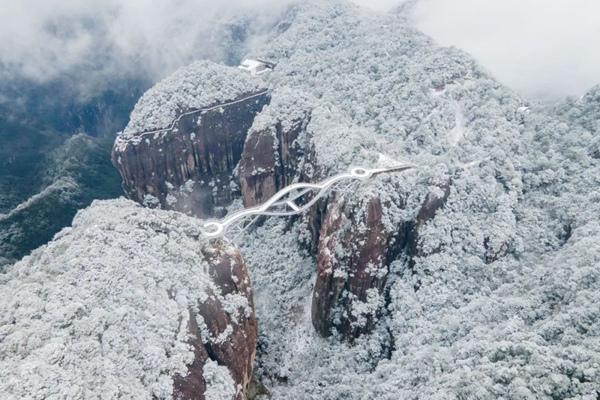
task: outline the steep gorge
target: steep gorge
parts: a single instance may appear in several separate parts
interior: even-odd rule
[[[221,106],[211,106],[201,110],[181,109],[171,128],[152,132],[134,134],[125,140],[118,138],[113,151],[113,161],[122,174],[128,196],[142,204],[180,211],[203,218],[215,217],[238,196],[246,207],[263,203],[280,189],[294,182],[305,182],[324,178],[328,167],[319,163],[309,126],[313,109],[319,102],[311,97],[298,99],[288,88],[271,92],[264,91],[237,99],[221,99]],[[385,305],[385,292],[390,263],[399,257],[411,258],[418,255],[418,230],[445,202],[430,193],[414,221],[399,221],[395,226],[383,222],[385,211],[394,202],[396,207],[403,208],[402,198],[383,201],[377,193],[357,197],[334,192],[315,207],[320,213],[312,213],[304,218],[312,235],[308,245],[317,264],[317,276],[312,298],[312,323],[321,335],[328,336],[335,332],[351,341],[372,330]],[[446,186],[444,200],[450,189]],[[156,197],[156,204],[149,202]],[[388,185],[387,190],[396,190]]]

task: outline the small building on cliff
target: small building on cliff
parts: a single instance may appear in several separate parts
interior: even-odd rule
[[[266,61],[257,59],[245,59],[238,68],[248,72],[252,75],[260,75],[269,72],[273,70],[276,64]]]

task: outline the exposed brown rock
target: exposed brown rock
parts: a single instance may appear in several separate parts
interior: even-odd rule
[[[433,218],[438,210],[443,207],[450,193],[450,181],[440,185],[439,190],[428,194],[423,202],[415,219],[401,224],[392,231],[385,227],[382,221],[383,210],[385,207],[377,195],[363,200],[366,205],[364,212],[356,212],[357,208],[351,201],[337,198],[330,201],[324,214],[319,221],[318,211],[310,215],[309,226],[320,226],[317,247],[318,274],[313,293],[312,320],[315,329],[324,336],[330,335],[334,329],[342,336],[351,341],[362,333],[369,332],[373,327],[384,301],[384,289],[388,279],[389,263],[404,253],[412,266],[414,257],[423,256],[419,241],[420,228]]]
[[[427,194],[423,202],[419,211],[415,222],[417,227],[419,227],[423,225],[427,222],[433,219],[438,210],[442,208],[445,204],[447,200],[450,193],[450,180],[439,186],[439,188],[442,192],[442,194],[431,192]]]
[[[239,167],[239,177],[242,196],[244,205],[247,207],[262,203],[266,199],[276,193],[278,189],[276,165],[275,138],[269,131],[255,131],[250,134],[247,140],[242,156]]]
[[[448,180],[438,186],[438,190],[428,193],[425,198],[414,221],[410,223],[410,226],[408,230],[406,250],[410,269],[414,271],[415,259],[426,255],[423,250],[420,243],[420,236],[422,227],[428,222],[433,219],[438,211],[443,208],[450,194],[450,190],[451,182]],[[420,288],[420,281],[415,284],[415,291]],[[440,249],[436,249],[432,252],[439,252]]]
[[[298,143],[298,138],[305,130],[311,115],[307,113],[301,118],[295,120],[285,128],[280,121],[273,127],[251,131],[246,142],[239,166],[239,177],[243,203],[247,207],[262,203],[282,188],[290,184],[301,173],[300,169],[304,159],[306,143]]]
[[[182,116],[171,130],[137,136],[125,143],[116,143],[112,155],[113,163],[121,173],[124,190],[131,199],[148,204],[149,200],[157,199],[162,208],[186,212],[202,217],[211,217],[219,214],[219,207],[229,204],[238,193],[232,186],[232,173],[241,157],[242,151],[247,134],[256,115],[270,99],[268,92],[264,94],[219,108],[209,107],[205,110]],[[246,94],[240,98],[245,98],[253,94]],[[182,109],[182,114],[191,111]]]
[[[222,296],[233,295],[242,295],[247,301],[250,308],[239,311],[237,320],[224,311],[224,306],[213,293],[207,300],[198,304],[198,310],[197,314],[191,309],[188,330],[190,337],[190,344],[194,350],[195,360],[189,367],[186,377],[179,376],[175,377],[174,392],[175,399],[203,400],[206,386],[203,375],[204,364],[209,360],[216,361],[220,365],[226,366],[235,382],[242,390],[237,393],[235,400],[243,400],[247,388],[252,377],[252,369],[255,357],[257,337],[257,326],[248,271],[240,253],[219,243],[205,251],[205,256],[211,267],[209,273],[215,284],[215,290],[219,290]],[[203,337],[196,315],[200,315],[208,331],[208,337]],[[220,341],[218,336],[227,331],[229,325],[233,328],[226,340]]]
[[[390,258],[394,249],[401,245],[403,238],[398,236],[398,231],[391,231],[385,227],[382,219],[383,213],[381,200],[376,196],[364,200],[364,207],[360,207],[340,199],[333,200],[327,208],[319,237],[317,262],[318,266],[318,274],[313,293],[312,312],[312,321],[315,328],[321,335],[329,336],[334,328],[344,337],[351,339],[371,330],[379,309],[378,303],[381,299],[387,276]]]
[[[216,207],[228,204],[237,193],[232,188],[232,173],[238,161],[237,173],[244,206],[250,207],[264,202],[282,188],[296,181],[318,181],[322,166],[318,165],[307,126],[311,118],[310,100],[290,105],[285,102],[269,105],[255,121],[255,117],[270,99],[262,98],[249,104],[242,103],[218,112],[209,111],[200,117],[183,117],[176,128],[167,135],[160,135],[149,142],[143,141],[114,154],[115,164],[120,165],[128,193],[141,202],[148,193],[157,197],[162,206],[190,212],[201,217],[218,215]],[[414,221],[392,228],[384,226],[382,214],[385,207],[378,196],[354,199],[341,198],[325,199],[318,202],[305,219],[312,241],[306,245],[317,258],[318,274],[313,294],[312,314],[313,324],[320,334],[327,336],[335,330],[350,340],[372,329],[382,305],[390,262],[403,251],[410,262],[422,253],[419,246],[419,230],[443,206],[449,193],[449,183],[441,187],[443,195],[431,193],[426,198]],[[168,199],[169,185],[180,186],[190,179],[196,182],[188,198]],[[215,319],[215,330],[226,322]],[[208,301],[204,307],[212,307]]]
[[[484,256],[485,263],[488,264],[498,260],[502,258],[508,254],[510,246],[509,242],[502,242],[499,249],[494,249],[491,244],[491,241],[489,237],[485,237],[483,243],[485,251]]]
[[[444,206],[450,193],[450,182],[449,180],[438,186],[438,190],[427,194],[423,202],[415,219],[411,224],[408,236],[407,247],[407,253],[410,258],[411,267],[414,263],[413,258],[423,256],[424,254],[419,244],[420,236],[420,231],[425,224],[434,218],[438,210]]]

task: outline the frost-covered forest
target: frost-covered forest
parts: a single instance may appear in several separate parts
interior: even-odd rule
[[[95,203],[76,217],[72,226],[61,231],[53,241],[11,267],[7,273],[0,276],[2,287],[0,294],[0,371],[3,377],[0,383],[0,394],[3,399],[60,399],[117,398],[127,399],[171,398],[175,375],[186,375],[188,365],[197,357],[189,343],[187,324],[194,315],[203,327],[203,340],[219,342],[230,340],[231,330],[226,330],[221,337],[211,339],[210,322],[204,323],[198,303],[214,297],[222,303],[234,326],[243,319],[250,306],[242,292],[222,295],[210,270],[208,244],[200,238],[196,220],[179,213],[149,210],[123,198]],[[207,393],[224,393],[219,399],[231,399],[236,390],[227,367],[210,361],[204,371]],[[223,318],[214,313],[204,317]]]
[[[312,247],[309,218],[266,219],[233,240],[244,258],[251,277],[258,328],[254,378],[261,388],[255,399],[564,399],[593,400],[600,394],[600,86],[591,89],[585,96],[550,106],[531,103],[494,79],[469,55],[458,49],[441,47],[412,27],[401,14],[375,14],[341,1],[295,3],[269,32],[249,42],[248,54],[277,63],[273,72],[259,77],[241,76],[239,71],[222,74],[223,67],[203,61],[181,69],[146,93],[134,110],[124,138],[145,130],[165,128],[181,113],[208,105],[223,96],[235,97],[270,88],[271,102],[257,115],[249,134],[267,132],[279,147],[277,132],[307,122],[294,144],[304,154],[292,180],[319,180],[357,165],[371,168],[405,161],[418,167],[401,174],[385,174],[331,193],[330,200],[343,204],[342,211],[358,217],[340,223],[339,231],[367,231],[368,200],[377,197],[383,205],[381,231],[389,234],[416,221],[426,197],[448,198],[431,219],[419,224],[418,252],[405,250],[373,270],[386,278],[382,290],[371,290],[365,302],[350,298],[350,310],[333,310],[337,319],[352,317],[352,328],[363,329],[373,320],[373,328],[349,341],[334,327],[327,338],[317,334],[310,317],[319,258]],[[9,377],[0,388],[10,398],[90,398],[99,389],[106,398],[170,398],[173,388],[172,373],[184,371],[190,356],[177,319],[161,321],[163,307],[181,307],[170,314],[177,316],[211,283],[196,272],[198,221],[173,211],[137,209],[125,199],[96,203],[47,246],[7,269],[1,279],[0,368]],[[237,394],[227,370],[209,363],[205,378],[213,383],[206,399],[232,399]],[[353,277],[354,271],[345,268],[359,242],[333,248],[329,255],[340,277]],[[65,296],[76,300],[89,295],[104,308],[106,316],[90,315],[89,298],[67,308]],[[115,337],[96,339],[96,319],[106,321]],[[70,392],[65,385],[75,378],[83,378],[90,391]],[[88,360],[99,375],[74,373]],[[167,294],[173,285],[185,295],[170,303]],[[62,296],[57,308],[41,304],[49,296]],[[30,373],[44,379],[22,385]],[[152,331],[139,332],[150,315]],[[240,301],[225,307],[239,312]],[[72,324],[76,334],[70,336],[65,324]],[[135,313],[125,313],[130,301]],[[104,364],[92,357],[100,352]],[[130,284],[140,293],[128,293]],[[118,360],[107,369],[106,360]],[[236,200],[230,210],[242,207]]]
[[[272,221],[244,237],[242,248],[253,274],[263,348],[259,348],[257,370],[270,383],[274,398],[362,399],[435,398],[484,399],[503,398],[592,399],[600,393],[600,252],[596,243],[599,237],[599,166],[597,137],[600,101],[597,88],[579,100],[569,100],[559,106],[559,112],[531,104],[494,80],[468,55],[454,48],[441,48],[394,16],[367,16],[343,4],[300,7],[280,24],[281,30],[255,52],[279,63],[271,78],[272,84],[294,88],[279,93],[294,102],[298,96],[311,97],[314,110],[309,125],[325,175],[354,164],[372,163],[380,153],[394,160],[412,162],[420,166],[416,172],[380,179],[347,196],[360,197],[361,191],[376,191],[382,196],[404,198],[404,209],[388,208],[390,220],[413,217],[426,192],[435,191],[440,181],[452,182],[447,204],[424,229],[420,244],[425,252],[410,264],[402,258],[391,263],[387,299],[374,299],[381,312],[375,333],[363,336],[352,346],[316,336],[310,324],[310,288],[314,279],[314,262],[300,245],[306,233],[300,225],[288,231],[283,221]],[[395,180],[396,186],[379,181]]]

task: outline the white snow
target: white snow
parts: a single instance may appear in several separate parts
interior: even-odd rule
[[[123,141],[139,133],[166,128],[170,126],[179,114],[194,109],[200,109],[247,95],[263,91],[266,87],[264,81],[253,79],[237,69],[205,61],[198,61],[188,66],[180,68],[174,73],[161,81],[145,93],[138,102],[131,114],[129,123],[120,136]]]
[[[269,79],[275,88],[271,104],[256,119],[252,129],[272,129],[276,122],[288,126],[310,113],[304,144],[314,145],[317,168],[303,171],[314,180],[354,165],[376,166],[377,161],[403,160],[424,166],[411,174],[383,176],[338,192],[360,216],[368,198],[377,195],[386,205],[383,220],[388,231],[415,217],[427,193],[440,194],[439,184],[452,181],[447,205],[420,231],[421,256],[411,265],[403,256],[390,262],[385,296],[371,291],[367,302],[355,303],[350,312],[359,317],[382,311],[374,331],[349,344],[335,336],[324,340],[314,332],[309,309],[316,272],[315,257],[307,251],[309,234],[304,221],[270,220],[241,234],[240,247],[251,272],[260,329],[256,373],[275,399],[592,399],[600,392],[600,222],[599,163],[592,153],[598,116],[591,103],[565,104],[561,118],[533,108],[514,118],[524,102],[481,70],[469,56],[455,49],[439,47],[394,15],[364,14],[342,2],[307,2],[292,9],[281,25],[254,52],[279,62]],[[172,372],[183,370],[190,357],[181,329],[189,302],[202,295],[205,281],[197,223],[179,214],[144,210],[122,200],[98,204],[78,216],[73,229],[63,231],[55,241],[9,269],[0,290],[0,384],[3,397],[85,397],[90,394],[129,398],[169,397]],[[134,111],[130,132],[163,128],[184,108],[211,105],[235,85],[216,68],[195,66],[187,79],[168,78],[154,100],[150,92]],[[225,400],[237,393],[229,372],[210,361],[203,374],[209,384],[208,399]],[[248,309],[241,298],[222,299],[231,313]],[[340,246],[329,256],[342,257],[348,251]],[[167,294],[173,286],[179,292],[173,300]],[[228,329],[216,339],[227,340]]]
[[[422,228],[420,244],[423,252],[411,268],[402,256],[390,264],[386,300],[372,294],[368,302],[357,304],[351,311],[360,317],[385,303],[374,333],[358,338],[352,347],[335,337],[322,340],[313,331],[308,310],[316,271],[315,261],[306,250],[308,233],[302,222],[287,227],[287,221],[271,219],[262,226],[244,233],[239,242],[252,274],[260,332],[257,372],[274,399],[401,399],[594,398],[600,390],[600,283],[597,266],[600,259],[600,196],[597,191],[600,166],[590,150],[594,139],[590,132],[533,108],[516,119],[515,114],[524,101],[484,72],[468,55],[456,49],[439,47],[393,15],[366,15],[341,2],[307,3],[295,7],[281,24],[284,28],[251,51],[277,61],[277,67],[269,77],[274,88],[272,102],[256,120],[254,129],[267,129],[282,121],[292,121],[285,108],[311,112],[307,129],[319,168],[313,182],[353,165],[375,166],[381,153],[386,158],[424,165],[413,174],[385,177],[345,190],[344,197],[360,211],[361,200],[377,193],[388,206],[385,217],[387,229],[414,218],[427,193],[439,193],[439,184],[451,179],[451,191],[445,208]],[[586,113],[584,126],[596,127],[597,112]],[[564,110],[570,117],[589,106],[576,104]]]
[[[205,365],[203,372],[203,377],[207,385],[205,393],[205,400],[233,400],[237,392],[235,383],[228,370],[226,367],[218,365],[219,364],[215,361],[208,360]]]
[[[451,146],[456,146],[461,140],[464,137],[466,128],[465,123],[465,116],[463,111],[459,104],[456,104],[455,115],[455,124],[453,128],[448,132],[448,141]]]
[[[206,288],[219,294],[208,274],[209,266],[202,251],[207,244],[200,239],[197,221],[178,213],[144,208],[126,200],[95,201],[92,206],[77,215],[71,228],[64,229],[48,244],[9,268],[0,278],[0,399],[102,398],[107,399],[170,399],[173,391],[173,375],[178,374],[187,375],[187,366],[194,358],[188,345],[187,324],[189,312],[207,297]],[[210,368],[204,373],[211,375],[211,393],[215,393],[214,385],[230,390],[231,378],[224,367]],[[239,299],[219,298],[229,311],[240,305]]]

